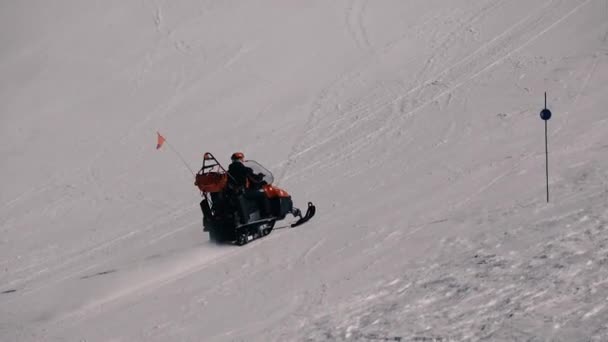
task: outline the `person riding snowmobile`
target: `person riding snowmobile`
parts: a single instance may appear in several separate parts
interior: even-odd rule
[[[256,202],[263,216],[270,211],[269,203],[262,187],[264,185],[263,178],[264,174],[257,174],[250,168],[243,164],[244,156],[243,152],[234,152],[231,157],[232,163],[228,166],[229,184],[232,192],[236,199],[236,203],[241,223],[246,223],[248,215],[245,210],[243,200],[248,200]]]
[[[243,190],[249,189],[251,187],[258,187],[261,180],[260,175],[256,175],[252,169],[248,167],[243,164],[244,158],[244,154],[241,152],[236,152],[232,154],[231,159],[232,163],[229,165],[228,170],[229,176],[230,174],[229,182],[231,186],[235,192],[239,192]]]

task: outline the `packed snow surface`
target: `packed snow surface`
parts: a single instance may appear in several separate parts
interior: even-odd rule
[[[121,1],[29,0],[0,2],[0,341],[608,341],[608,0],[306,0],[187,0]],[[200,196],[188,167],[198,170],[204,152],[213,152],[224,164],[235,150],[273,170],[278,185],[289,191],[298,207],[314,201],[318,215],[304,226],[276,231],[243,247],[211,244],[201,227]],[[553,116],[548,123],[550,203],[546,200],[544,123],[539,116],[546,90]],[[157,129],[170,144],[155,150]]]

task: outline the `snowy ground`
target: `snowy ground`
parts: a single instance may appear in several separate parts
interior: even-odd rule
[[[608,0],[483,0],[193,1],[27,1],[0,2],[0,138],[0,341],[607,341],[608,337],[608,116]],[[301,207],[310,199],[318,205],[318,217],[298,229],[281,229],[245,247],[214,246],[202,231],[198,193],[191,174],[169,148],[154,150],[159,129],[195,170],[208,150],[225,161],[237,149],[270,168]],[[551,203],[545,200],[544,126],[539,116],[545,90],[554,116],[549,123]]]

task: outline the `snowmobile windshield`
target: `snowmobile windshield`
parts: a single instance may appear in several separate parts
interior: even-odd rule
[[[268,170],[255,161],[251,160],[247,160],[242,163],[247,167],[251,168],[255,174],[261,174],[264,176],[262,180],[268,184],[272,184],[274,180],[273,174]]]

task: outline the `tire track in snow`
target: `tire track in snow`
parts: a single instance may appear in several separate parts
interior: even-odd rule
[[[173,36],[176,28],[163,28],[164,20],[162,7],[160,3],[155,3],[154,15],[155,29],[161,36],[157,41],[151,52],[146,54],[144,65],[136,77],[135,84],[136,82],[135,90],[139,89],[143,83],[143,78],[150,70],[154,63],[153,56],[156,56],[161,49],[158,47],[163,43],[173,45],[175,49],[183,53],[182,47],[187,45],[180,42],[175,42]],[[172,95],[164,106],[158,106],[156,110],[151,111],[145,118],[134,125],[136,127],[129,132],[140,128],[154,119],[157,121],[166,117],[172,113],[175,107],[179,105],[183,100],[195,92],[194,86],[186,87],[185,73],[182,68],[181,76],[175,79]],[[236,50],[223,58],[223,62],[202,77],[191,81],[201,82],[209,80],[217,76],[226,71],[243,56],[251,51],[255,50],[256,46],[249,46],[241,44]],[[128,133],[120,140],[123,142],[130,137]],[[190,22],[179,23],[177,27],[186,25]]]
[[[439,45],[426,60],[425,64],[419,73],[416,79],[419,86],[429,82],[430,80],[419,82],[427,75],[429,70],[435,65],[439,56],[444,56],[446,52],[450,50],[453,45],[456,44],[455,39],[462,37],[461,32],[468,27],[470,27],[479,20],[498,7],[505,1],[503,0],[496,0],[474,12],[472,15],[461,21],[461,23],[447,35]]]
[[[383,109],[425,87],[432,84],[436,80],[447,74],[461,65],[471,60],[479,55],[499,40],[507,36],[537,14],[537,12],[533,12],[528,15],[501,33],[482,45],[473,52],[455,63],[446,68],[435,76],[428,79],[417,86],[409,90],[404,94],[393,99],[388,103],[380,103],[375,109],[368,106],[363,106],[357,109],[354,113],[368,113],[365,117],[354,121],[341,129],[341,133],[345,134],[353,128],[365,122],[375,119],[376,114]],[[334,134],[311,145],[295,154],[294,159],[335,139],[338,134]],[[434,102],[438,98],[446,94],[446,90],[437,96],[426,102],[416,107],[412,110],[402,115],[410,115],[429,104]],[[345,120],[350,119],[350,117],[342,117],[328,124],[336,125]],[[553,0],[549,0],[546,4],[540,11],[543,12]],[[452,91],[465,83],[463,82],[456,87],[453,87]]]
[[[562,123],[558,128],[553,131],[551,135],[555,135],[565,127],[569,122],[569,115],[572,110],[576,108],[582,94],[583,94],[587,87],[594,74],[596,69],[599,64],[600,59],[598,56],[594,56],[591,65],[583,83],[578,91],[572,104],[571,109],[565,112],[564,115],[565,118]]]
[[[313,126],[314,121],[316,120],[318,115],[322,112],[324,103],[326,102],[330,95],[337,85],[343,82],[343,80],[351,77],[349,71],[341,74],[328,85],[320,91],[313,105],[312,109],[309,113],[307,120],[297,137],[295,142],[290,151],[285,162],[279,164],[275,167],[282,167],[279,177],[276,178],[275,183],[278,185],[287,178],[284,178],[289,170],[290,170],[298,155],[297,151],[303,148],[304,143],[302,142],[309,133]]]
[[[282,167],[286,165],[277,180],[277,184],[284,179],[285,175],[301,151],[305,148],[306,144],[298,141],[301,141],[311,133],[321,128],[318,126],[313,126],[313,122],[322,110],[324,104],[330,93],[340,85],[349,82],[356,78],[361,74],[361,70],[369,66],[375,60],[366,59],[365,61],[356,65],[340,75],[331,82],[331,84],[321,90],[317,98],[309,115],[308,119],[291,150],[286,161],[278,164],[274,167]],[[383,55],[388,53],[396,47],[399,41],[406,39],[407,35],[404,35],[394,41],[385,45],[379,53],[375,52],[376,55]],[[351,17],[350,13],[354,7],[351,2],[351,6],[347,6],[345,15],[346,19],[347,28],[351,28],[349,18]],[[429,19],[419,25],[421,30],[427,25],[431,24],[433,20]],[[382,98],[371,97],[371,101],[378,104],[382,103]],[[354,38],[355,30],[348,30]],[[397,93],[393,93],[392,98],[398,97]],[[333,124],[344,119],[336,119]],[[343,85],[341,87],[346,87]]]
[[[67,326],[73,326],[93,315],[100,314],[116,308],[122,300],[134,305],[141,302],[142,298],[153,293],[163,287],[193,275],[207,268],[239,255],[243,255],[260,243],[265,244],[281,236],[275,232],[261,240],[249,244],[245,246],[222,249],[214,251],[198,248],[189,251],[177,260],[173,260],[160,266],[152,266],[148,272],[153,275],[132,283],[128,286],[117,289],[112,293],[96,299],[76,309],[61,315],[49,322],[49,326],[60,326],[62,330]],[[207,297],[218,292],[239,281],[244,275],[230,278],[205,291],[205,295],[195,298],[192,305],[197,306],[205,302]],[[159,271],[158,268],[167,269],[167,272]],[[289,310],[280,315],[285,316]],[[168,327],[174,323],[168,322]]]
[[[301,141],[305,137],[311,133],[322,127],[312,125],[314,118],[322,110],[322,106],[328,96],[330,90],[335,89],[337,85],[342,84],[355,78],[360,74],[362,69],[368,66],[374,61],[368,59],[340,76],[329,86],[323,89],[319,98],[316,102],[309,118],[297,141]],[[361,101],[362,105],[355,108],[351,113],[364,113],[370,108],[383,107],[387,102],[391,103],[395,103],[395,98],[399,98],[399,92],[403,91],[404,87],[399,87],[398,92],[390,92],[387,87],[383,93],[376,96],[369,96],[369,100]],[[352,36],[356,38],[355,31],[349,18],[356,17],[362,18],[363,10],[367,4],[366,0],[362,7],[355,4],[357,2],[351,2],[346,11],[346,23]],[[278,167],[288,165],[283,170],[277,180],[285,180],[285,174],[300,154],[304,148],[305,144],[296,142],[288,156],[287,161],[279,164]],[[465,23],[470,23],[471,20],[481,18],[486,13],[496,6],[486,6],[476,12],[462,24],[459,28],[465,27]],[[388,53],[398,45],[398,42],[405,39],[408,35],[404,35],[398,39],[386,45],[377,55],[384,55]],[[420,83],[420,79],[427,73],[433,63],[429,62],[418,75],[414,83]],[[350,119],[350,117],[344,116],[329,123],[328,125],[335,125],[344,120]],[[420,26],[424,27],[431,24],[435,18],[431,18],[423,22]],[[429,82],[430,79],[421,83],[419,87],[409,89],[408,93],[415,91],[422,85]],[[356,11],[362,14],[352,16],[353,8],[362,8]],[[447,49],[448,43],[444,40],[442,46]],[[434,55],[438,54],[436,49]]]
[[[82,184],[82,186],[92,187],[96,192],[98,197],[101,198],[106,194],[99,182],[100,176],[95,164],[117,144],[123,146],[128,138],[137,130],[151,120],[153,116],[162,111],[158,110],[153,112],[140,121],[131,125],[125,134],[122,135],[119,140],[113,140],[105,145],[99,152],[98,151],[87,165],[76,170],[76,173],[84,172],[87,183]],[[82,252],[76,254],[85,256],[97,250],[111,246],[122,240],[130,237],[135,233],[144,232],[154,228],[154,224],[151,224],[149,229],[131,231],[123,235],[86,249]],[[39,274],[58,269],[58,266],[49,268],[45,268],[31,274],[27,277],[13,280],[11,284],[24,280],[29,281]],[[16,274],[25,270],[54,262],[54,260],[45,260],[39,263],[31,264],[15,271]],[[166,108],[172,108],[174,103],[178,101],[176,99],[181,87],[182,83],[175,88],[175,90]],[[53,185],[48,185],[34,192],[33,194],[38,194],[51,189]],[[52,184],[57,184],[73,177],[73,175],[67,175],[58,179]],[[172,213],[155,218],[161,219],[176,213]],[[65,266],[66,262],[62,262],[59,267]],[[144,223],[141,225],[149,225],[149,223]],[[71,259],[76,258],[73,256],[68,258]],[[59,259],[64,259],[64,255]],[[167,110],[162,112],[166,114]]]
[[[396,94],[388,99],[377,98],[373,96],[373,102],[371,104],[367,101],[360,101],[361,105],[354,107],[351,113],[355,115],[382,109],[389,105],[393,105],[407,96],[428,86],[434,84],[434,80],[438,79],[443,75],[448,73],[453,69],[474,56],[489,45],[521,24],[526,18],[505,31],[504,33],[496,37],[487,43],[481,46],[473,53],[434,76],[423,81],[431,69],[436,63],[437,57],[449,49],[453,44],[454,37],[465,28],[482,18],[501,4],[503,0],[499,0],[478,10],[465,20],[445,38],[441,42],[439,47],[436,48],[427,59],[425,64],[417,75],[414,83],[419,85],[409,89],[400,89],[400,91],[406,90],[406,94],[400,95]],[[329,125],[336,125],[343,121],[351,119],[352,115],[339,118],[327,124]],[[397,42],[389,44],[392,48]],[[431,21],[436,20],[436,18],[432,18]],[[391,49],[386,49],[385,53]],[[547,4],[553,1],[549,0]]]
[[[524,48],[574,14],[586,5],[592,1],[590,0],[585,0],[573,9],[543,30],[515,49],[511,51],[502,57],[475,74],[468,79],[456,85],[450,89],[439,94],[433,99],[436,99],[467,83],[480,75],[484,72],[489,70],[520,50]],[[494,178],[489,182],[480,188],[472,195],[466,198],[465,200],[458,203],[454,208],[458,208],[468,203],[474,198],[478,196],[495,184],[500,180],[510,174],[525,161],[534,156],[534,154],[530,153],[522,158],[510,169]],[[428,105],[428,102],[422,106]],[[410,115],[415,114],[412,111]],[[584,85],[586,86],[586,81]]]
[[[416,106],[412,109],[402,114],[399,119],[406,119],[412,116],[422,109],[448,94],[453,92],[457,89],[475,79],[485,72],[490,70],[511,56],[524,48],[577,12],[592,0],[585,0],[542,30],[534,35],[523,43],[511,49],[504,55],[480,70],[467,77],[463,80],[433,96],[428,100]],[[382,109],[391,104],[385,104],[381,107],[370,111],[368,115],[359,120],[356,120],[346,127],[342,129],[340,134],[335,134],[320,141],[299,152],[294,158],[298,157],[310,151],[326,144],[342,135],[347,134],[351,129],[375,118]],[[486,49],[493,43],[517,28],[533,17],[536,13],[531,13],[520,21],[479,48],[471,54],[455,64],[449,67],[435,78],[437,78],[476,56],[480,52]],[[402,128],[401,125],[393,124],[392,120],[387,120],[387,124],[383,127],[365,136],[350,141],[349,149],[364,144],[371,139],[376,139],[378,136],[391,134]],[[413,89],[393,101],[397,101],[401,99],[426,85],[424,84]],[[306,171],[306,168],[301,170],[298,174]],[[541,11],[545,10],[547,4]]]
[[[86,248],[68,255],[61,256],[58,260],[64,260],[58,262],[57,259],[50,260],[46,260],[33,266],[29,265],[24,268],[15,271],[15,273],[21,273],[33,267],[44,267],[34,271],[28,272],[27,277],[18,278],[8,282],[5,286],[19,287],[38,278],[47,274],[53,274],[62,269],[67,267],[84,258],[93,255],[99,251],[109,248],[122,242],[157,228],[161,224],[156,222],[165,218],[169,218],[173,221],[188,214],[190,212],[196,210],[193,208],[187,208],[180,211],[167,214],[154,218],[150,222],[143,224],[147,228],[137,228],[114,238]],[[21,292],[21,297],[35,293],[59,282],[72,278],[90,268],[90,264],[69,272],[61,277],[45,281],[42,285],[36,286]],[[159,236],[171,236],[162,230],[157,237],[152,237],[151,241],[156,242],[160,240]],[[19,297],[14,297],[9,302],[19,299]],[[51,266],[43,266],[53,263]]]
[[[160,3],[156,3],[156,7],[154,19],[155,24],[155,28],[157,32],[158,33],[162,33],[163,29],[162,30],[163,22],[163,12]]]
[[[39,187],[32,187],[25,191],[20,194],[12,199],[8,201],[3,204],[3,210],[9,210],[15,205],[27,198],[28,196],[41,193],[42,192],[50,187],[49,185],[46,186],[41,188]]]
[[[345,25],[349,34],[360,50],[370,50],[372,47],[369,41],[366,29],[363,23],[363,15],[368,2],[367,0],[350,0],[346,7],[345,14]]]
[[[144,62],[141,70],[137,71],[133,81],[134,82],[133,91],[134,92],[138,91],[142,86],[144,77],[149,71],[153,63],[152,59],[152,55],[156,54],[162,41],[164,37],[162,26],[163,24],[163,12],[160,3],[155,2],[153,12],[154,10],[153,19],[154,25],[154,29],[158,35],[162,36],[156,39],[156,42],[152,49],[152,53],[146,53],[144,58]]]
[[[197,255],[192,256],[188,255],[184,256],[182,261],[177,261],[173,263],[174,267],[169,268],[166,272],[155,272],[154,275],[138,281],[131,282],[129,286],[118,289],[114,292],[84,305],[78,309],[65,313],[49,322],[50,326],[60,325],[63,329],[68,325],[74,326],[90,315],[107,311],[114,304],[125,298],[129,298],[133,300],[137,298],[151,293],[167,285],[185,278],[206,268],[216,264],[229,257],[245,252],[247,248],[235,248],[230,251],[215,251],[211,252],[207,250],[203,253],[199,250]]]
[[[310,261],[309,260],[310,255],[326,242],[326,237],[323,237],[306,250],[302,257],[303,263],[306,264]]]
[[[360,5],[357,17],[357,25],[363,41],[366,48],[369,49],[373,48],[373,47],[370,41],[366,26],[365,25],[364,19],[365,19],[364,15],[369,2],[368,0],[360,0]]]

